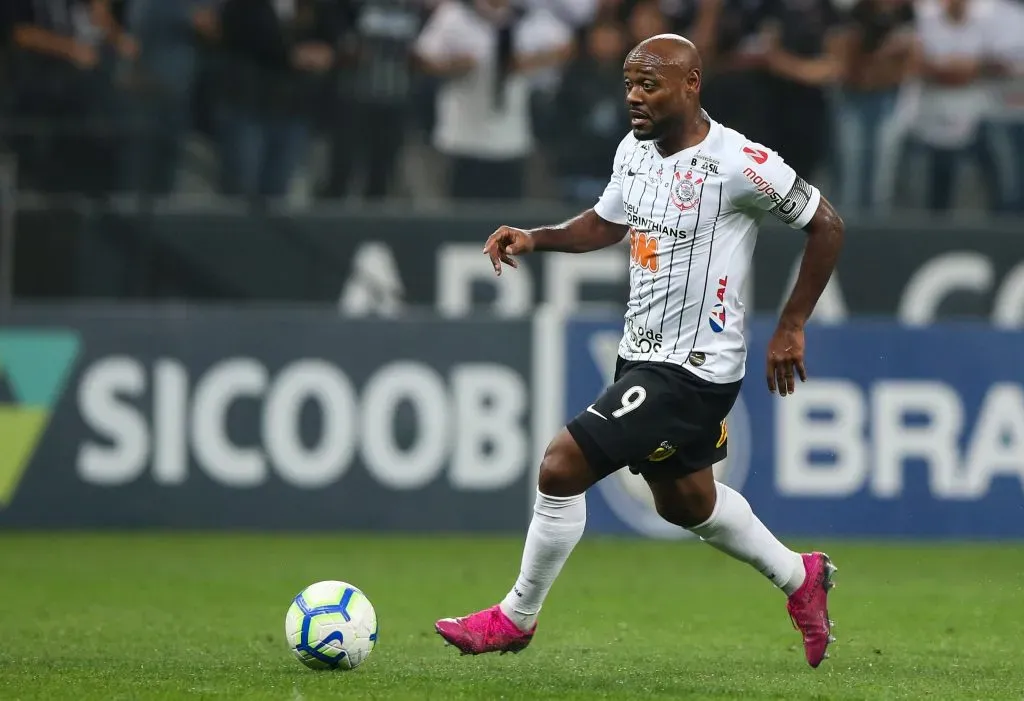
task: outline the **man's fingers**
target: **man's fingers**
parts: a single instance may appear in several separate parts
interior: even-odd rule
[[[771,393],[776,393],[775,360],[770,357],[767,364],[767,380],[768,388]]]
[[[807,378],[807,375],[803,360],[803,358],[800,358],[795,361],[797,371],[800,378],[802,382],[806,382]]]
[[[518,262],[509,255],[509,251],[510,250],[506,249],[500,253],[500,257],[501,261],[508,265],[514,268],[518,267]]]
[[[493,247],[486,250],[490,259],[492,266],[497,274],[500,275],[501,271],[500,257],[497,251]]]
[[[503,244],[504,232],[500,230],[490,236],[486,242],[483,250],[488,256],[497,275],[501,276],[501,262],[504,256],[502,249],[504,248]]]
[[[524,242],[521,237],[514,237],[509,243],[506,250],[509,254],[516,255],[523,253],[526,247]]]

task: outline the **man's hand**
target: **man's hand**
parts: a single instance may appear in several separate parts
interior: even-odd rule
[[[795,392],[794,370],[799,376],[802,382],[806,382],[806,371],[804,365],[805,340],[803,327],[780,323],[768,345],[767,354],[767,379],[769,391],[774,394],[777,388],[782,397]]]
[[[514,268],[518,268],[518,262],[511,256],[521,254],[528,253],[534,250],[534,241],[528,233],[522,230],[506,226],[502,226],[493,233],[488,239],[483,250],[489,257],[497,275],[501,276],[501,262]]]

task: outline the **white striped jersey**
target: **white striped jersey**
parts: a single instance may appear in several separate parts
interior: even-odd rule
[[[727,383],[741,379],[745,372],[744,306],[740,297],[749,272],[760,222],[768,212],[795,229],[804,228],[819,206],[820,191],[807,183],[772,150],[709,118],[711,128],[700,144],[663,158],[652,141],[638,141],[630,132],[618,146],[610,180],[594,209],[603,219],[630,227],[630,295],[619,353],[626,360],[664,361],[685,365],[696,375],[712,382]]]

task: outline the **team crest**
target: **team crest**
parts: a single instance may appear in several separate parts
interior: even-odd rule
[[[684,211],[694,208],[699,203],[700,197],[700,192],[698,188],[703,182],[703,178],[695,177],[692,171],[687,171],[684,177],[677,171],[674,176],[674,182],[671,188],[671,198],[674,205],[681,210]]]
[[[647,460],[651,462],[659,462],[663,461],[676,453],[677,448],[669,443],[668,441],[663,441],[658,448],[647,457]]]

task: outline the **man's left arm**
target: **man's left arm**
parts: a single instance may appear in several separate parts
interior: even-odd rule
[[[806,243],[796,282],[780,316],[777,328],[768,346],[767,381],[769,390],[784,396],[795,392],[795,375],[805,382],[804,351],[804,329],[836,266],[844,237],[844,223],[830,202],[822,196],[819,190],[801,177],[775,152],[759,144],[748,143],[742,150],[745,160],[742,178],[736,178],[740,188],[733,197],[739,204],[767,212],[790,227],[806,232]]]
[[[775,333],[769,343],[767,363],[767,382],[769,391],[785,396],[795,391],[795,374],[804,382],[807,377],[804,361],[805,340],[804,329],[836,266],[844,238],[844,223],[830,202],[822,196],[810,220],[803,229],[808,234],[796,282],[781,313]]]

